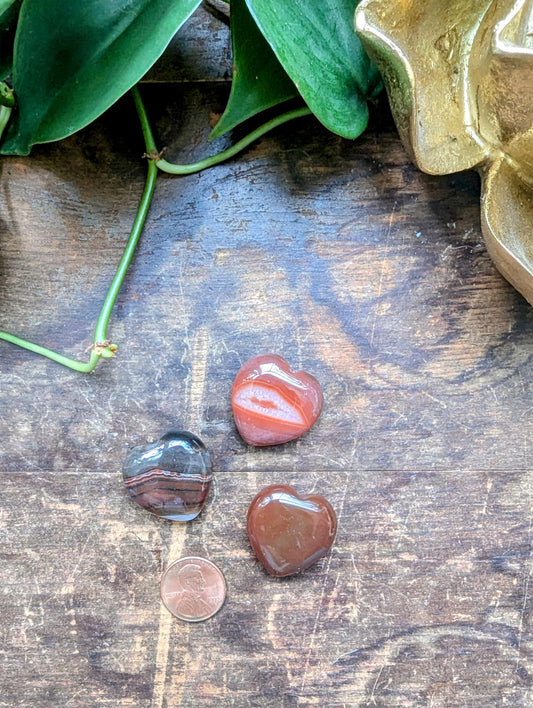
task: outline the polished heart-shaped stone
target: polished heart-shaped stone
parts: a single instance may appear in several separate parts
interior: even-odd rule
[[[318,418],[322,409],[323,397],[320,385],[314,377],[303,371],[292,372],[289,365],[281,356],[266,354],[251,358],[242,367],[235,378],[232,391],[232,408],[237,429],[244,440],[250,445],[261,446],[281,444],[299,437],[308,431]]]
[[[292,487],[284,485],[273,485],[265,488],[256,495],[249,508],[247,519],[247,532],[253,550],[259,561],[269,574],[279,577],[291,575],[302,571],[311,566],[328,552],[335,538],[337,526],[336,514],[328,501],[319,495],[299,496]]]
[[[209,453],[200,439],[191,433],[184,431],[173,431],[167,433],[158,441],[133,448],[128,455],[123,468],[123,479],[130,496],[142,508],[160,517],[175,521],[188,521],[195,518],[201,511],[209,491],[212,478],[212,469]]]

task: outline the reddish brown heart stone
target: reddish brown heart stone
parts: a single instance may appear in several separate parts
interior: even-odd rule
[[[160,440],[133,448],[126,459],[123,469],[123,479],[130,496],[139,506],[156,515],[172,521],[190,521],[200,514],[208,494],[212,478],[210,455],[200,439],[186,431],[172,431],[165,434]]]
[[[326,554],[334,541],[337,527],[336,515],[330,503],[321,496],[300,496],[288,485],[272,485],[259,492],[250,505],[247,520],[247,529],[250,542],[256,556],[268,573],[278,577],[288,576],[305,570]]]
[[[266,354],[254,357],[246,362],[236,376],[232,391],[232,405],[235,421],[240,434],[248,444],[258,446],[281,444],[299,437],[309,430],[320,414],[323,402],[322,392],[318,381],[311,375],[302,371],[292,372],[287,362],[277,355]]]

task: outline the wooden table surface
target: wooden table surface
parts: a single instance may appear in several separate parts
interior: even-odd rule
[[[161,177],[139,248],[111,319],[109,333],[120,346],[117,358],[82,376],[0,341],[1,498],[0,503],[0,706],[160,708],[227,706],[532,707],[533,655],[531,618],[533,309],[499,276],[487,254],[480,234],[478,177],[471,173],[432,178],[410,165],[383,100],[363,137],[352,143],[329,133],[310,117],[278,129],[234,160],[188,178]],[[102,300],[128,234],[144,182],[143,143],[130,97],[69,140],[35,149],[31,157],[1,159],[0,327],[83,359]],[[228,145],[231,138],[208,144],[209,127],[226,100],[231,59],[227,28],[203,9],[178,38],[142,88],[159,146],[167,146],[166,159],[188,162]],[[317,425],[301,440],[278,447],[254,449],[245,445],[234,428],[229,397],[233,378],[246,358],[270,350],[319,378],[326,402]],[[122,485],[121,466],[128,449],[178,427],[198,434],[212,452],[217,482],[201,517],[187,524],[163,522],[132,505]],[[338,513],[338,536],[329,556],[301,575],[279,581],[266,575],[252,555],[244,528],[248,505],[258,490],[273,482],[326,496]],[[169,562],[183,555],[202,555],[218,563],[229,589],[224,608],[210,620],[193,626],[170,617],[159,601],[159,577]]]

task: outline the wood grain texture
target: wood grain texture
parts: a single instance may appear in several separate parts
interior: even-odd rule
[[[231,79],[232,69],[232,55],[230,34],[228,30],[229,18],[229,7],[225,0],[207,0],[196,11],[191,18],[174,37],[163,55],[144,77],[143,82],[155,83],[174,82],[206,82],[217,81],[226,82]]]
[[[471,173],[441,177],[424,176],[409,164],[384,106],[374,111],[368,132],[357,142],[342,141],[307,118],[277,131],[233,161],[189,178],[161,177],[139,250],[111,320],[110,333],[119,346],[119,355],[84,377],[0,342],[0,555],[0,706],[160,708],[227,706],[529,707],[533,704],[531,608],[533,465],[531,445],[532,309],[496,272],[480,239],[478,178]],[[125,241],[143,184],[142,142],[128,99],[94,125],[60,144],[40,147],[30,159],[3,158],[0,182],[0,294],[2,327],[83,358],[104,291]],[[271,350],[320,379],[326,403],[319,421],[303,439],[277,448],[250,449],[240,440],[231,417],[230,393],[234,375],[247,357]],[[198,519],[184,526],[161,521],[133,506],[122,486],[120,470],[127,450],[178,426],[200,435],[212,453],[216,479],[207,505]],[[302,576],[279,580],[266,576],[251,554],[245,530],[247,506],[261,486],[288,483],[301,493],[323,493],[336,509],[340,527],[332,552]],[[217,81],[143,87],[159,144],[168,146],[167,158],[190,160],[216,148],[207,144],[210,115],[221,111],[228,87]],[[164,566],[184,554],[207,556],[225,572],[229,595],[220,614],[193,627],[173,619],[160,605],[157,583]]]

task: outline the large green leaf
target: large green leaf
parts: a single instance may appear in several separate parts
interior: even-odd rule
[[[379,74],[366,55],[354,30],[354,12],[359,0],[246,0],[249,9],[261,31],[273,49],[277,57],[312,111],[327,128],[345,137],[354,138],[360,135],[367,125],[368,117],[367,98],[372,97],[380,88]]]
[[[199,5],[201,0],[67,0],[24,0],[20,14],[14,49],[13,80],[18,110],[0,152],[7,154],[28,154],[32,145],[61,139],[75,132],[95,119],[141,78],[163,52],[173,35]]]
[[[226,109],[211,134],[211,138],[218,137],[258,113],[298,95],[298,91],[276,57],[273,51],[259,30],[247,7],[245,0],[231,0],[231,29],[233,53],[233,77],[230,95]]]
[[[0,0],[0,79],[4,79],[12,71],[13,49],[13,45],[18,15],[22,0]]]

